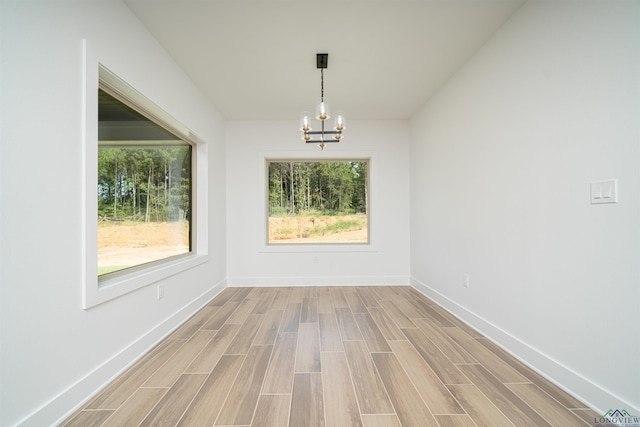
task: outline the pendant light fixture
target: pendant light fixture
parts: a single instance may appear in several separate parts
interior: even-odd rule
[[[320,102],[316,109],[315,119],[319,120],[321,124],[321,130],[317,131],[313,131],[311,127],[311,116],[309,112],[303,112],[300,119],[300,129],[303,133],[303,138],[306,143],[316,143],[323,150],[327,143],[340,142],[343,136],[343,131],[346,127],[346,122],[344,112],[338,112],[335,114],[333,130],[325,130],[325,124],[327,120],[331,118],[329,104],[324,101],[324,89],[323,72],[328,66],[328,54],[324,53],[318,53],[316,62],[321,74],[321,93]]]

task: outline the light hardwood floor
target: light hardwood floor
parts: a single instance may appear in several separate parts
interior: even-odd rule
[[[590,426],[597,414],[509,355],[499,347],[410,287],[297,287],[293,288],[229,288],[225,290],[67,420],[64,426],[291,426],[370,427],[393,426]]]

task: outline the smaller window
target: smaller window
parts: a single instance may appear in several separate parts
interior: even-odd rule
[[[267,182],[268,190],[268,244],[365,244],[369,242],[368,199],[368,161],[360,159],[352,160],[320,160],[316,161],[298,160],[267,160],[268,178]]]
[[[99,105],[98,112],[98,272],[99,280],[107,279],[122,271],[191,253],[192,179],[192,145],[100,88],[98,96]]]

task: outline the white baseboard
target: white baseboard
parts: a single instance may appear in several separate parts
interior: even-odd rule
[[[282,276],[266,277],[263,276],[259,277],[232,277],[228,278],[228,287],[287,287],[310,286],[389,286],[398,285],[409,286],[409,276],[298,276],[294,277]]]
[[[183,307],[137,340],[49,401],[18,423],[19,426],[30,427],[30,426],[39,427],[49,425],[58,425],[101,390],[115,378],[122,373],[159,342],[205,305],[226,287],[226,279],[218,283]]]
[[[600,415],[612,408],[623,408],[635,413],[640,413],[640,407],[616,396],[559,362],[544,354],[485,319],[474,313],[425,284],[412,277],[411,286],[466,323],[484,335],[519,360],[566,392],[587,405]],[[606,402],[607,407],[603,407],[602,402]]]

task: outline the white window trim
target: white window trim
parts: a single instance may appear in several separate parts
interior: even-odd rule
[[[374,216],[377,184],[375,186],[375,163],[376,151],[317,151],[313,152],[305,151],[275,151],[263,152],[258,155],[258,193],[262,202],[261,209],[258,209],[259,233],[258,251],[265,253],[349,253],[378,252],[375,236],[375,225]],[[368,164],[368,195],[369,201],[367,214],[368,218],[368,243],[292,243],[288,243],[268,244],[268,210],[269,197],[267,188],[268,172],[267,163],[273,161],[349,161],[354,160],[366,160]]]
[[[87,309],[193,268],[208,261],[208,187],[207,144],[160,108],[99,63],[94,52],[88,48],[86,40],[82,41],[83,58],[82,104],[83,198],[84,213],[82,223],[84,235],[82,245],[83,286],[82,307]],[[134,100],[148,116],[170,126],[173,132],[193,144],[193,155],[195,159],[192,171],[193,198],[192,203],[192,247],[189,255],[154,263],[147,268],[142,268],[98,282],[97,263],[97,202],[98,108],[98,92],[100,78],[107,84],[119,92]]]

